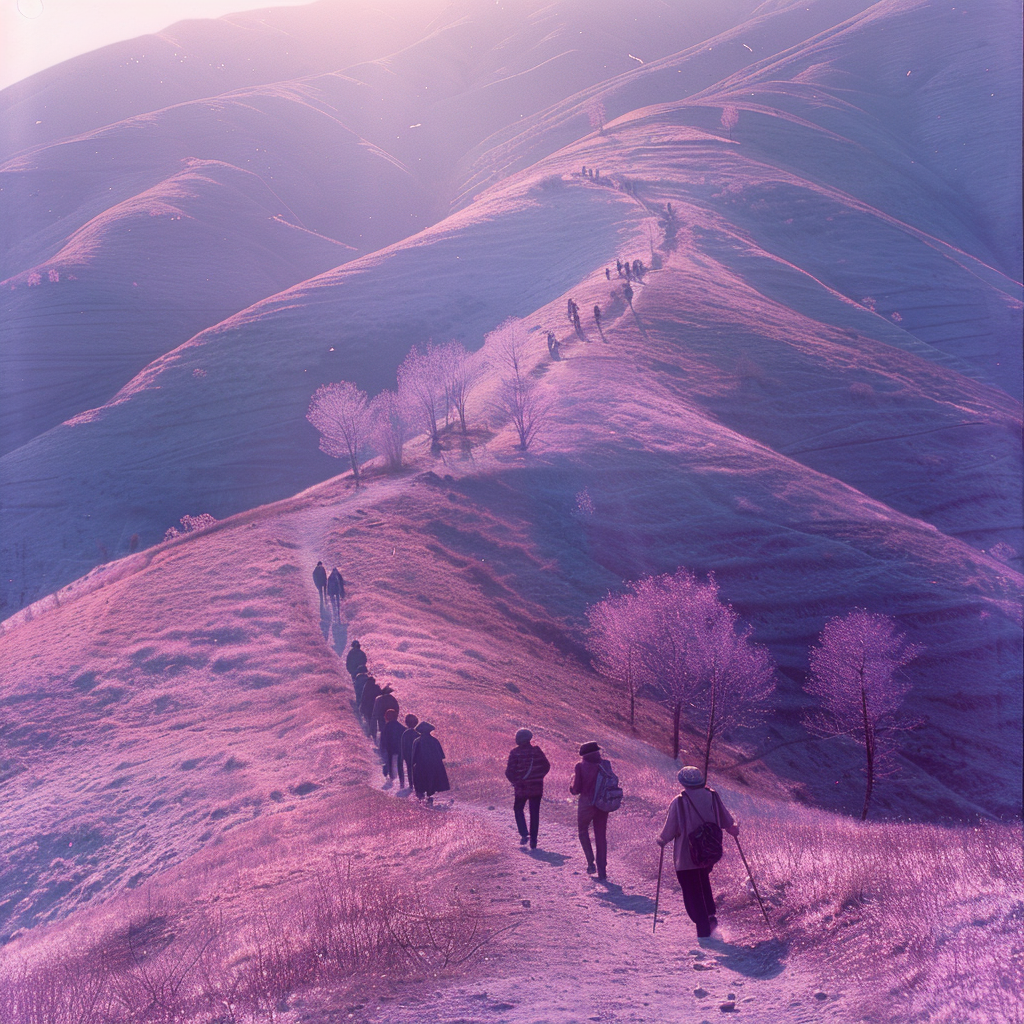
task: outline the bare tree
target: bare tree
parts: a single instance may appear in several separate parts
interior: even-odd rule
[[[637,637],[632,625],[636,598],[634,594],[610,595],[588,610],[591,645],[601,665],[622,683],[629,697],[629,719],[631,728],[635,728],[635,699],[642,682],[641,668],[637,647]]]
[[[389,469],[396,470],[402,468],[403,448],[406,437],[406,418],[397,394],[393,391],[385,390],[377,395],[370,403],[373,433],[375,442]]]
[[[479,363],[472,361],[465,347],[458,342],[453,341],[444,346],[440,350],[446,410],[453,410],[459,417],[460,427],[463,434],[467,433],[466,414],[466,403],[469,395],[480,379],[481,367]]]
[[[520,449],[527,450],[545,421],[551,407],[544,398],[535,380],[529,376],[527,369],[527,341],[521,322],[515,318],[509,318],[485,339],[493,351],[502,375],[497,390],[496,403],[500,411],[512,421],[518,436]]]
[[[398,369],[397,374],[398,395],[403,405],[419,419],[428,435],[431,445],[436,447],[440,444],[438,418],[446,414],[445,403],[445,383],[441,350],[430,343],[421,351],[414,345]]]
[[[732,131],[737,126],[740,115],[739,108],[733,105],[725,105],[722,110],[720,124],[728,131],[730,142],[732,139]]]
[[[359,468],[370,435],[370,413],[366,394],[350,382],[324,384],[319,387],[312,397],[306,419],[320,432],[320,450],[335,458],[347,458],[351,466],[355,483],[359,486],[360,476]]]
[[[594,99],[587,105],[586,110],[590,126],[603,134],[603,129],[606,118],[606,110],[603,102],[599,99]]]
[[[805,690],[821,701],[821,711],[808,717],[807,726],[820,735],[850,735],[863,748],[865,755],[866,791],[860,820],[866,819],[876,777],[891,773],[895,766],[895,734],[916,724],[900,712],[911,685],[899,675],[899,670],[922,653],[924,647],[907,642],[905,634],[898,632],[895,620],[887,616],[857,609],[844,616],[830,619],[820,634],[818,645],[810,650],[810,674]]]

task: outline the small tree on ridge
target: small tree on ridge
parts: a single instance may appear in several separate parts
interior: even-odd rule
[[[866,820],[876,777],[891,773],[894,767],[895,733],[913,727],[915,723],[900,712],[911,686],[908,681],[899,677],[899,670],[923,652],[924,647],[907,642],[905,634],[898,632],[895,620],[887,616],[857,609],[844,616],[830,619],[820,634],[818,645],[809,651],[810,673],[805,689],[821,701],[821,711],[808,717],[806,724],[812,731],[825,736],[849,735],[863,748],[865,755],[866,792],[860,820]]]
[[[357,488],[360,481],[359,468],[369,436],[370,424],[369,407],[366,394],[350,382],[322,384],[312,396],[306,419],[321,433],[319,449],[332,457],[349,460]]]

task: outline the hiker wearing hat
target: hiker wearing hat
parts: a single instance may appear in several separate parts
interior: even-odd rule
[[[607,846],[607,829],[608,811],[600,810],[593,805],[597,776],[603,764],[611,772],[611,764],[601,758],[600,747],[596,740],[581,744],[579,751],[581,759],[575,766],[573,777],[570,783],[569,792],[578,796],[577,819],[579,840],[587,861],[587,873],[596,873],[599,880],[606,880]],[[593,824],[594,842],[596,849],[596,860],[590,837],[590,825]]]
[[[434,793],[449,791],[450,785],[444,764],[445,756],[442,746],[432,734],[434,728],[430,723],[422,722],[415,729],[419,735],[412,747],[412,760],[414,784],[417,798],[422,800],[425,796],[428,804],[432,804]]]
[[[399,704],[390,685],[386,683],[374,701],[370,717],[370,735],[376,742],[378,734],[385,724],[384,715],[387,710],[392,709],[397,713],[399,709]]]
[[[516,747],[509,753],[505,775],[514,788],[514,817],[520,836],[521,844],[529,843],[531,849],[537,849],[539,826],[539,813],[543,790],[543,778],[550,770],[550,763],[539,746],[532,744],[533,733],[528,728],[520,728],[515,735]],[[524,807],[529,803],[529,831],[527,828]]]
[[[684,791],[670,803],[666,823],[657,841],[662,847],[674,839],[674,865],[683,896],[686,912],[696,926],[697,938],[722,938],[717,925],[716,907],[710,884],[710,872],[722,855],[722,829],[734,836],[739,834],[738,826],[714,790],[706,786],[703,772],[695,766],[684,766],[676,776]]]
[[[361,671],[365,671],[367,664],[367,657],[365,653],[362,649],[359,641],[352,641],[350,649],[346,657],[346,668],[353,678]]]

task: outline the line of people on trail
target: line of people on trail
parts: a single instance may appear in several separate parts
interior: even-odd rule
[[[431,806],[435,794],[450,791],[443,747],[433,734],[435,727],[427,722],[421,722],[414,714],[405,714],[404,725],[399,721],[400,706],[392,687],[388,684],[380,686],[368,670],[367,656],[358,641],[353,641],[346,657],[346,668],[352,679],[357,713],[362,720],[366,734],[374,743],[381,759],[382,773],[386,781],[385,789],[392,786],[397,775],[401,791],[405,789],[408,778],[408,789],[415,792],[417,799]]]
[[[343,577],[336,565],[328,575],[322,561],[318,561],[313,570],[313,579],[319,594],[321,613],[329,602],[332,612],[340,622],[340,603],[345,597],[345,587]]]
[[[740,829],[716,792],[707,786],[703,771],[694,766],[684,766],[676,776],[683,790],[670,804],[665,824],[656,841],[661,848],[673,842],[673,862],[688,916],[695,925],[698,938],[720,939],[714,898],[710,884],[710,872],[723,854],[722,831],[738,837]],[[588,741],[579,747],[580,758],[569,781],[568,792],[578,797],[577,810],[578,838],[587,863],[586,871],[603,881],[607,879],[607,825],[609,815],[621,805],[623,793],[617,777],[596,741]],[[513,789],[513,815],[522,845],[537,849],[540,811],[545,779],[551,769],[550,761],[533,739],[532,731],[524,727],[515,734],[516,745],[509,753],[505,774]],[[525,811],[529,811],[528,825]]]

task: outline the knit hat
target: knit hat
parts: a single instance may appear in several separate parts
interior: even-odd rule
[[[515,741],[517,745],[524,745],[529,743],[533,736],[532,731],[527,728],[520,728],[515,735]]]
[[[579,749],[579,754],[582,756],[590,753],[597,752],[601,749],[599,745],[596,741],[590,741],[581,745]]]
[[[679,783],[685,787],[692,788],[699,788],[705,786],[705,780],[703,772],[696,766],[689,765],[681,768],[677,774],[677,779]]]
[[[361,646],[359,641],[354,640],[351,645],[351,647],[355,649],[359,649]]]

